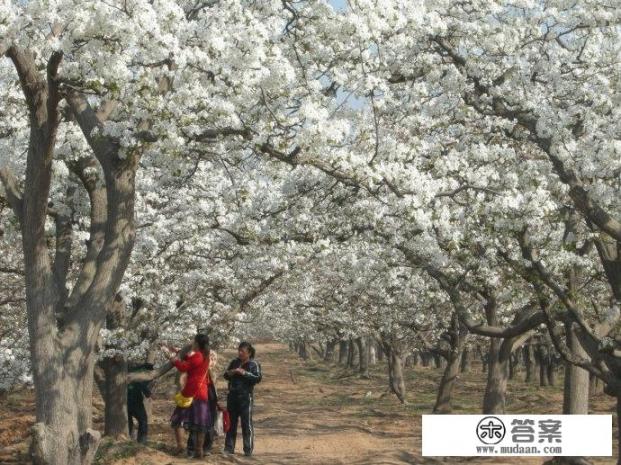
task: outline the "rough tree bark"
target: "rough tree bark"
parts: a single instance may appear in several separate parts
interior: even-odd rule
[[[40,72],[30,51],[12,45],[5,53],[13,63],[19,77],[29,114],[30,132],[23,193],[8,169],[0,169],[0,177],[10,204],[20,223],[23,246],[27,312],[34,387],[36,394],[36,421],[33,429],[31,453],[34,465],[87,465],[93,461],[100,435],[91,429],[95,352],[99,331],[104,323],[107,308],[118,288],[128,263],[134,240],[134,180],[139,154],[130,155],[123,160],[117,156],[118,143],[105,135],[93,140],[94,129],[102,126],[106,113],[92,110],[84,96],[75,91],[61,95],[56,73],[63,58],[62,52],[53,52],[48,60],[45,76]],[[75,169],[87,192],[91,203],[91,228],[88,249],[71,295],[67,295],[67,272],[71,257],[65,240],[57,240],[53,263],[48,248],[45,226],[47,216],[56,216],[57,225],[64,221],[60,212],[54,212],[48,205],[57,128],[60,120],[59,104],[62,98],[66,99],[73,114],[96,158],[78,161]],[[85,167],[96,167],[94,173],[86,174]],[[103,174],[103,183],[96,184],[99,173]]]
[[[128,431],[127,400],[127,371],[128,367],[127,360],[120,354],[113,357],[103,358],[98,364],[104,377],[98,384],[104,403],[104,435],[116,438],[127,435]],[[107,311],[106,322],[106,327],[111,330],[123,327],[125,322],[125,307],[123,298],[118,294]]]
[[[438,353],[447,360],[446,367],[439,385],[437,398],[433,409],[433,413],[442,414],[450,413],[452,409],[451,401],[453,388],[461,370],[461,361],[465,347],[468,330],[459,320],[456,313],[452,319],[450,332],[449,330],[446,340],[450,346],[448,350],[438,349]]]

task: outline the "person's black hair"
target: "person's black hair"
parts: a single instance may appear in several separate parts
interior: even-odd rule
[[[256,351],[254,347],[248,342],[247,341],[243,341],[239,344],[238,349],[240,349],[244,348],[248,350],[250,356],[250,360],[255,358]]]
[[[203,354],[206,357],[210,356],[209,355],[210,350],[209,343],[209,338],[206,334],[200,333],[194,337],[194,341],[197,345],[199,349]]]

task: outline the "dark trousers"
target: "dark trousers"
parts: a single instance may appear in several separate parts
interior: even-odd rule
[[[129,433],[131,437],[133,430],[134,426],[133,421],[133,417],[138,421],[137,441],[141,443],[145,443],[147,439],[148,431],[148,427],[147,414],[143,403],[141,403],[128,405],[128,419]]]
[[[240,395],[233,393],[229,393],[227,400],[227,409],[230,416],[231,424],[229,432],[227,432],[225,440],[225,449],[233,452],[235,449],[238,422],[241,418],[241,423],[243,438],[243,450],[246,455],[251,455],[253,451],[254,441],[254,430],[252,422],[253,399],[251,394]]]

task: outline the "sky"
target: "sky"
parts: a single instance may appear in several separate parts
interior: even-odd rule
[[[347,8],[347,0],[329,0],[329,3],[336,9],[343,10]]]

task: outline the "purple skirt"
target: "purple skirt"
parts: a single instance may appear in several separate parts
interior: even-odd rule
[[[184,408],[176,407],[171,417],[170,421],[173,428],[177,428],[181,426],[190,431],[197,432],[208,432],[212,425],[211,416],[208,401],[204,400],[194,399],[190,407]]]

